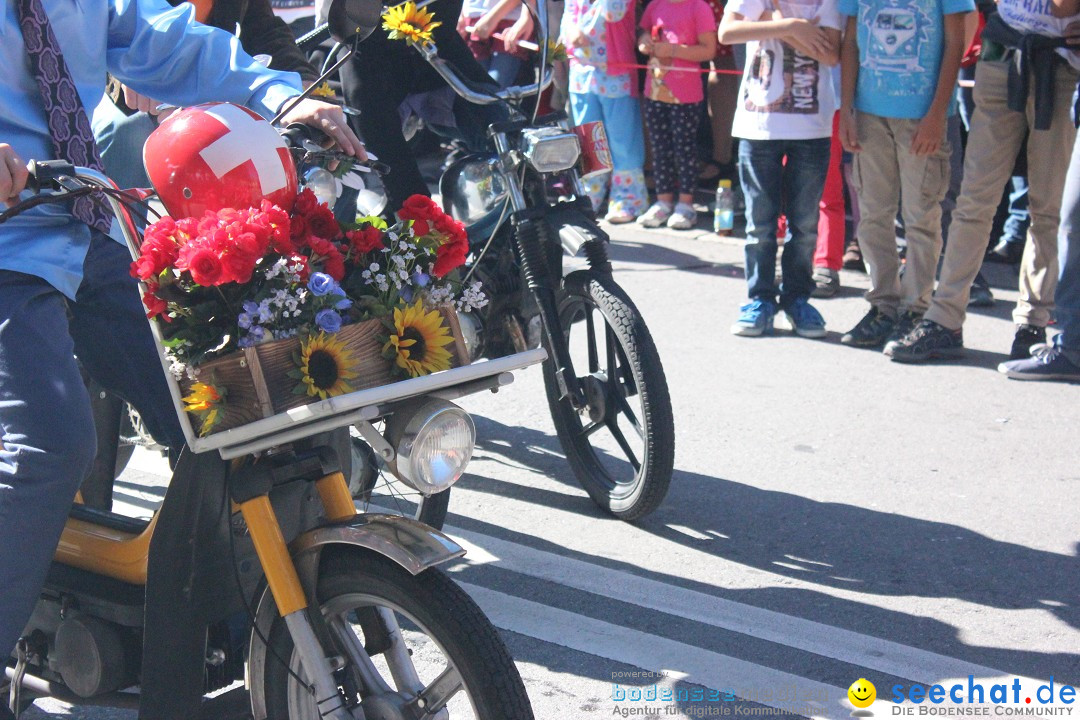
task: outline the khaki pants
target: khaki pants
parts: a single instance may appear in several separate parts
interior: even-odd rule
[[[871,279],[871,288],[865,297],[874,306],[894,318],[900,310],[924,314],[930,303],[937,263],[942,248],[941,225],[941,204],[948,187],[950,175],[950,146],[944,135],[938,151],[928,156],[916,156],[909,151],[919,120],[890,118],[859,112],[857,116],[858,137],[862,150],[854,156],[853,178],[858,198],[860,217],[857,233],[859,242]],[[895,220],[899,208],[902,214],[907,242],[906,267],[902,280],[896,245]]]
[[[964,323],[971,285],[983,261],[995,209],[1026,134],[1031,224],[1021,266],[1020,295],[1013,321],[1045,327],[1050,319],[1058,273],[1057,236],[1064,180],[1076,131],[1070,118],[1071,99],[1079,75],[1066,64],[1057,66],[1054,93],[1054,111],[1051,127],[1043,132],[1034,130],[1034,82],[1025,114],[1007,109],[1008,62],[980,62],[976,65],[975,106],[966,154],[961,192],[953,218],[937,290],[926,318],[955,331]]]

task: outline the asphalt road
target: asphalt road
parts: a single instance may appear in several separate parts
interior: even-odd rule
[[[740,244],[698,233],[678,234],[614,229],[617,277],[650,323],[670,383],[677,432],[676,471],[668,498],[657,512],[634,525],[601,513],[573,479],[555,437],[538,368],[525,371],[503,392],[462,401],[476,417],[480,444],[468,474],[453,491],[447,529],[469,547],[468,557],[450,569],[502,631],[523,675],[538,719],[630,716],[630,711],[690,717],[774,713],[847,718],[846,688],[864,676],[888,699],[894,685],[969,683],[1008,683],[1020,676],[1029,695],[1042,682],[1080,686],[1080,473],[1076,440],[1080,386],[1010,382],[993,370],[1011,343],[1015,274],[992,268],[997,306],[971,316],[965,328],[966,359],[916,368],[892,363],[880,353],[843,348],[838,338],[865,313],[865,276],[844,272],[841,296],[817,303],[831,330],[825,341],[804,340],[784,331],[756,340],[728,334],[745,294]],[[133,718],[135,714],[42,702],[26,717]],[[159,489],[138,487],[151,477],[135,472],[117,490],[134,507],[150,508]],[[897,712],[880,700],[873,708],[879,717]]]

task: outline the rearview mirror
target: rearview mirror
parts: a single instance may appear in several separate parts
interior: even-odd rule
[[[364,40],[380,25],[383,8],[382,0],[332,0],[327,14],[327,21],[331,35],[335,41],[350,44],[355,40]]]

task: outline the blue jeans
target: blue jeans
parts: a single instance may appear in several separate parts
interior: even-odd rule
[[[480,63],[500,88],[506,88],[513,85],[518,75],[522,63],[521,59],[511,53],[493,52],[490,57]]]
[[[143,165],[142,154],[146,139],[157,126],[154,120],[146,113],[138,112],[126,117],[109,97],[105,96],[94,111],[92,118],[92,127],[106,173],[121,189],[140,188],[150,188],[150,182]]]
[[[745,249],[746,276],[750,298],[776,302],[778,294],[781,307],[798,298],[808,298],[813,288],[812,263],[816,245],[820,201],[829,164],[830,137],[805,140],[739,140],[739,177],[745,197],[747,239]],[[786,214],[790,238],[785,242],[781,261],[782,283],[778,290],[775,285],[775,266],[777,250],[777,222],[782,213]]]
[[[1058,239],[1059,279],[1055,295],[1055,316],[1061,331],[1057,341],[1074,362],[1080,363],[1080,140],[1074,146],[1066,178],[1062,204]]]
[[[8,654],[22,632],[36,601],[75,494],[94,461],[96,441],[90,402],[75,356],[100,384],[135,405],[155,438],[177,449],[185,443],[134,280],[129,274],[130,257],[125,247],[95,232],[84,265],[84,279],[73,303],[39,277],[11,271],[0,271],[0,443],[0,587],[4,596],[0,606],[0,653]]]

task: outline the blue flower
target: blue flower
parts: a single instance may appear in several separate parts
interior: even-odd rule
[[[412,287],[408,285],[405,285],[400,288],[399,293],[400,298],[405,302],[408,303],[412,302],[414,296],[414,292]]]
[[[333,278],[326,273],[316,272],[311,277],[308,283],[308,287],[315,296],[323,296],[334,291],[337,285]]]
[[[251,314],[245,313],[241,313],[238,318],[238,324],[240,328],[245,329],[250,328],[252,324],[253,319]]]
[[[418,270],[416,270],[411,279],[414,284],[421,288],[427,287],[430,282],[430,277],[429,275]]]
[[[316,325],[322,330],[329,333],[335,333],[339,331],[342,325],[342,320],[340,315],[335,311],[331,309],[325,309],[316,313],[315,320]]]
[[[264,338],[266,333],[265,328],[255,325],[250,328],[248,337],[250,337],[255,343],[262,341]]]
[[[244,301],[242,306],[245,313],[254,315],[259,313],[259,305],[252,301]]]
[[[336,303],[335,302],[334,308],[338,310],[346,310],[352,306],[352,301],[344,297],[343,299]]]

